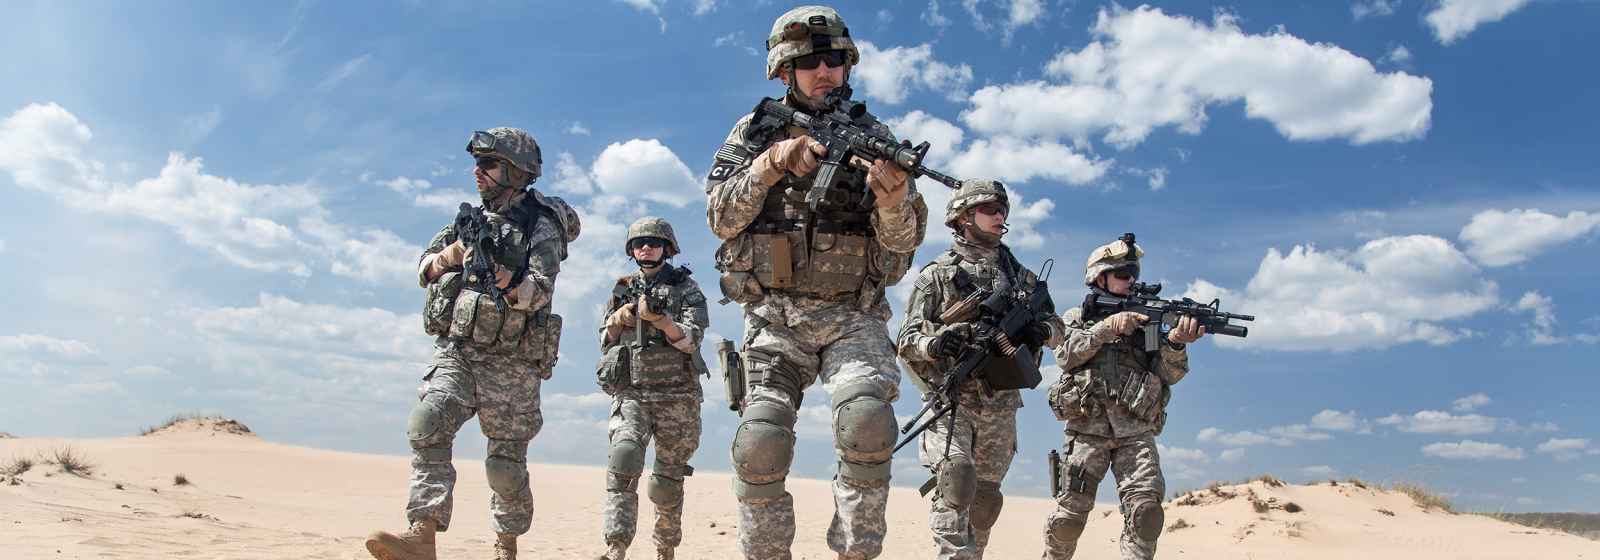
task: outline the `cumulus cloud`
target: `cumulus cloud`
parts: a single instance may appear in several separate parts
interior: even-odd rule
[[[858,41],[857,46],[861,53],[860,63],[851,71],[852,82],[858,85],[865,95],[890,105],[896,105],[905,101],[908,94],[917,89],[923,89],[940,94],[958,102],[966,97],[966,89],[973,80],[973,69],[967,64],[952,65],[941,62],[934,58],[931,44],[926,43],[913,47],[895,47],[882,50],[869,41]]]
[[[408,194],[430,189],[433,183],[425,179],[414,179],[403,176],[397,177],[383,181],[378,181],[378,184],[400,194]]]
[[[1311,420],[1311,426],[1316,429],[1328,431],[1369,433],[1371,429],[1370,423],[1363,419],[1354,411],[1325,410],[1315,414]]]
[[[658,20],[661,32],[665,33],[667,28],[667,23],[661,13],[661,6],[664,0],[619,0],[623,3],[641,12],[655,16]]]
[[[86,343],[71,339],[65,339],[42,335],[27,334],[0,336],[0,352],[11,354],[41,354],[69,358],[87,358],[96,355],[96,351]]]
[[[380,308],[362,308],[300,302],[283,296],[261,293],[253,307],[224,307],[192,310],[187,313],[194,328],[205,336],[228,339],[238,342],[270,344],[275,347],[318,350],[388,358],[424,359],[432,348],[431,340],[422,332],[420,315],[400,315]]]
[[[923,13],[921,17],[924,22],[932,27],[944,27],[948,26],[950,22],[948,18],[941,13],[940,5],[938,0],[930,0],[927,8]]]
[[[1496,22],[1529,4],[1531,0],[1440,0],[1423,18],[1441,44],[1449,45],[1464,37],[1482,24]]]
[[[1458,412],[1469,412],[1487,405],[1491,403],[1492,399],[1485,394],[1481,393],[1476,393],[1454,400],[1451,407]]]
[[[640,198],[681,208],[691,202],[704,200],[703,184],[671,150],[656,139],[633,139],[622,143],[613,143],[607,146],[593,163],[590,176],[595,184],[606,194]]]
[[[1521,460],[1525,458],[1524,449],[1497,444],[1481,442],[1470,440],[1465,440],[1458,442],[1444,442],[1425,445],[1421,449],[1425,455],[1444,459],[1484,461],[1489,460]]]
[[[173,152],[157,175],[128,184],[108,177],[104,164],[86,155],[93,135],[89,128],[63,107],[52,103],[27,105],[0,122],[0,171],[8,172],[19,186],[51,194],[73,208],[138,218],[167,226],[189,245],[202,248],[235,265],[252,270],[310,276],[314,257],[329,261],[329,269],[338,274],[374,282],[409,277],[399,273],[404,267],[378,261],[408,252],[400,261],[415,259],[416,249],[385,229],[358,230],[333,222],[318,193],[306,185],[256,185],[206,173],[201,159]],[[408,178],[405,189],[419,184]]]
[[[1381,58],[1379,62],[1398,65],[1403,65],[1408,63],[1412,60],[1413,56],[1409,49],[1403,45],[1397,45]]]
[[[1514,209],[1509,211],[1489,210],[1475,214],[1458,236],[1466,246],[1467,253],[1483,266],[1498,267],[1519,264],[1562,244],[1590,235],[1600,227],[1600,213],[1573,211],[1563,217],[1533,209]]]
[[[1178,479],[1197,480],[1206,473],[1202,466],[1212,461],[1205,451],[1197,449],[1190,449],[1178,447],[1173,447],[1157,443],[1157,450],[1164,466],[1173,478]]]
[[[1185,295],[1204,302],[1218,297],[1230,308],[1256,317],[1249,338],[1215,337],[1217,345],[1232,348],[1298,351],[1380,349],[1413,342],[1446,345],[1471,335],[1470,331],[1442,326],[1441,322],[1465,318],[1497,306],[1499,289],[1494,282],[1481,277],[1479,269],[1446,240],[1432,236],[1414,235],[1376,239],[1353,251],[1322,251],[1313,246],[1295,246],[1287,254],[1270,248],[1243,292],[1232,291],[1199,279],[1190,284]]]
[[[477,191],[468,191],[464,189],[450,189],[448,190],[439,190],[418,194],[412,199],[415,207],[434,209],[452,215],[458,212],[460,204],[464,202],[476,204],[481,201]]]
[[[592,133],[589,128],[579,121],[574,121],[565,129],[566,134],[588,136]]]
[[[1284,447],[1292,446],[1304,441],[1321,441],[1331,439],[1331,435],[1313,430],[1305,424],[1291,424],[1293,425],[1271,427],[1261,431],[1246,430],[1235,432],[1227,432],[1215,427],[1203,428],[1197,435],[1197,441],[1235,447],[1245,447],[1269,444]]]
[[[1430,122],[1432,80],[1399,72],[1381,73],[1368,61],[1334,45],[1308,42],[1280,30],[1258,35],[1243,33],[1235,17],[1220,12],[1209,25],[1184,16],[1167,15],[1156,7],[1102,9],[1092,30],[1097,40],[1078,51],[1061,51],[1046,67],[1046,74],[1056,82],[1038,81],[987,86],[973,94],[970,107],[960,118],[975,130],[988,134],[1028,137],[1066,137],[1081,141],[1100,134],[1111,144],[1125,148],[1141,143],[1155,128],[1169,126],[1193,135],[1203,128],[1208,106],[1243,101],[1247,116],[1268,121],[1290,140],[1346,139],[1354,144],[1417,139],[1427,132]]]
[[[952,172],[958,177],[981,177],[996,178],[1006,182],[1027,183],[1037,178],[1077,185],[1089,184],[1103,177],[1113,162],[1107,160],[1091,159],[1058,142],[1026,140],[1003,137],[972,140],[950,163]]]
[[[1366,1],[1356,1],[1351,6],[1352,15],[1355,20],[1359,21],[1368,17],[1379,17],[1392,15],[1401,0],[1370,0]]]
[[[1226,463],[1233,463],[1242,460],[1246,454],[1246,450],[1238,448],[1229,448],[1231,449],[1226,449],[1219,453],[1219,461]]]
[[[1491,433],[1502,427],[1509,427],[1501,419],[1475,414],[1455,415],[1444,411],[1424,410],[1409,416],[1396,414],[1378,419],[1378,424],[1395,427],[1403,432],[1433,434],[1469,435]]]
[[[558,156],[552,173],[549,178],[550,188],[556,192],[561,193],[580,195],[592,194],[595,188],[588,171],[578,164],[572,154],[568,152],[560,152]]]
[[[1557,460],[1565,462],[1577,459],[1585,455],[1600,455],[1600,449],[1590,448],[1590,440],[1584,438],[1552,438],[1537,446],[1536,453],[1551,455]]]

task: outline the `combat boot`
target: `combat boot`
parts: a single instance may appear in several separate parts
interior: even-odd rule
[[[518,535],[507,533],[499,533],[494,547],[495,555],[493,560],[515,560],[517,556],[517,541]]]
[[[626,556],[627,546],[619,543],[608,543],[608,550],[595,560],[624,560]]]
[[[659,547],[656,550],[656,560],[675,560],[675,548]]]
[[[438,523],[430,518],[412,522],[408,530],[400,534],[394,534],[384,531],[374,531],[365,542],[367,550],[376,560],[436,560],[435,536]]]

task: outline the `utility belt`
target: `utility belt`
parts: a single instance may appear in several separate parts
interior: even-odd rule
[[[724,243],[718,250],[719,285],[726,299],[746,304],[760,301],[769,290],[831,300],[856,298],[864,310],[879,304],[881,275],[869,274],[869,264],[878,252],[870,225],[830,221],[817,223],[808,230],[805,226],[782,222],[758,224]]]
[[[694,376],[707,372],[703,359],[696,353],[685,353],[666,343],[653,334],[643,347],[630,342],[619,343],[606,350],[597,367],[597,383],[614,394],[628,387],[656,390],[697,386]],[[624,331],[623,337],[626,341],[631,335]]]
[[[1171,396],[1170,387],[1156,374],[1145,369],[1116,368],[1109,371],[1085,368],[1071,372],[1048,390],[1047,399],[1058,420],[1068,421],[1096,417],[1105,413],[1105,407],[1114,403],[1123,407],[1135,418],[1158,423],[1162,419]]]
[[[521,355],[545,368],[553,367],[557,358],[562,320],[561,316],[549,312],[548,306],[535,310],[521,310],[508,306],[502,311],[497,309],[493,298],[487,294],[463,288],[460,272],[451,272],[429,285],[424,312],[424,327],[428,334],[447,338],[493,354]]]

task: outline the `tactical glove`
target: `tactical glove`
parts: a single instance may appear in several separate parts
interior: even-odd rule
[[[1036,321],[1025,328],[1022,332],[1020,342],[1036,348],[1043,347],[1049,341],[1051,334],[1051,329],[1047,323],[1040,321]]]
[[[972,335],[970,325],[962,324],[944,326],[935,336],[929,347],[929,355],[937,359],[944,358],[955,358],[959,356],[962,350],[970,341]]]
[[[808,135],[781,141],[773,144],[755,158],[749,169],[752,177],[760,184],[766,186],[773,186],[788,173],[798,177],[811,173],[819,166],[818,157],[826,154],[826,148]]]
[[[466,250],[463,244],[458,240],[444,248],[441,252],[430,255],[427,259],[424,272],[429,281],[436,279],[451,270],[460,268],[464,261]]]

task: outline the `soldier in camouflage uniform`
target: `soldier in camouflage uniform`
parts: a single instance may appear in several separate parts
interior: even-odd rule
[[[899,354],[916,374],[914,382],[923,392],[923,399],[934,398],[933,387],[942,387],[963,351],[974,339],[973,321],[977,319],[977,306],[962,302],[985,288],[999,294],[1016,286],[1030,292],[1039,283],[1036,275],[1021,265],[1002,241],[1009,208],[1008,194],[998,181],[966,180],[948,203],[945,224],[954,230],[954,245],[919,272],[897,343]],[[953,433],[946,419],[935,420],[920,438],[920,460],[935,476],[924,489],[934,491],[929,523],[941,559],[981,559],[1003,503],[1000,487],[1017,449],[1016,416],[1023,404],[1019,389],[992,391],[981,386],[985,380],[973,379],[961,386]],[[1059,346],[1066,329],[1050,302],[1018,341],[1037,348]]]
[[[1161,504],[1165,490],[1155,439],[1164,426],[1171,385],[1183,379],[1189,370],[1186,346],[1204,336],[1204,329],[1192,317],[1181,318],[1154,353],[1144,350],[1142,329],[1161,327],[1147,324],[1148,316],[1126,311],[1104,316],[1083,316],[1083,308],[1073,308],[1064,317],[1068,331],[1067,341],[1055,351],[1062,375],[1048,391],[1050,405],[1057,418],[1067,422],[1065,452],[1061,459],[1061,491],[1045,528],[1045,560],[1072,559],[1093,506],[1097,489],[1108,468],[1115,477],[1125,524],[1119,541],[1122,559],[1152,559],[1165,520]],[[1139,273],[1143,250],[1130,241],[1118,240],[1094,250],[1086,263],[1085,284],[1097,293],[1127,296]]]
[[[665,262],[680,251],[670,223],[660,217],[645,217],[629,226],[624,251],[639,264],[639,272],[616,280],[601,331],[602,360],[597,372],[602,390],[615,397],[609,423],[610,438],[604,530],[608,550],[599,560],[623,560],[636,530],[638,511],[637,488],[644,464],[645,451],[652,439],[656,441],[655,460],[647,493],[657,512],[653,539],[659,560],[671,560],[682,538],[684,478],[694,473],[689,461],[697,449],[701,432],[702,389],[697,377],[708,372],[698,349],[709,324],[706,299],[688,269]]]
[[[870,162],[870,169],[845,168],[816,212],[804,200],[825,147],[795,128],[769,134],[749,134],[751,117],[747,114],[736,123],[714,160],[707,184],[709,226],[722,243],[716,257],[724,298],[743,304],[746,324],[743,357],[748,386],[731,451],[739,513],[739,548],[747,559],[789,560],[795,527],[793,499],[783,486],[794,455],[794,428],[804,389],[820,379],[830,394],[838,468],[833,484],[836,510],[827,533],[827,544],[843,558],[864,559],[879,556],[886,531],[885,513],[896,422],[891,404],[898,396],[899,374],[886,322],[890,314],[883,289],[902,279],[926,231],[927,209],[906,170],[889,161]],[[781,78],[788,88],[784,103],[803,111],[815,111],[826,94],[845,81],[859,54],[841,17],[831,8],[806,5],[779,16],[768,39],[767,79]],[[891,133],[874,117],[864,114],[859,122],[886,136]]]
[[[563,201],[528,188],[540,175],[542,160],[537,142],[523,130],[502,127],[473,133],[466,150],[476,159],[475,177],[493,239],[495,282],[503,291],[505,308],[497,307],[495,298],[472,287],[476,280],[463,278],[462,263],[472,261],[472,249],[460,240],[452,224],[435,235],[419,261],[419,282],[427,291],[424,319],[425,331],[436,337],[434,354],[406,428],[413,454],[407,513],[410,528],[403,533],[374,532],[365,543],[370,554],[381,560],[435,559],[435,531],[446,531],[450,525],[455,471],[451,463],[453,436],[475,413],[489,445],[485,466],[491,497],[496,559],[515,559],[517,538],[531,527],[532,501],[526,465],[527,444],[541,429],[540,386],[554,371],[562,319],[549,311],[556,276],[567,253],[567,244],[578,237],[580,225],[576,213]]]

